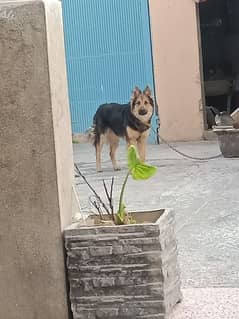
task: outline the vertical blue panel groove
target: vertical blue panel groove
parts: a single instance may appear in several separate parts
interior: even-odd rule
[[[82,132],[91,126],[94,113],[99,105],[106,102],[128,103],[133,87],[138,86],[142,88],[149,84],[153,90],[153,82],[148,9],[147,0],[62,0],[68,80],[69,94],[73,132]],[[153,143],[156,139],[155,134],[151,134],[150,139]]]

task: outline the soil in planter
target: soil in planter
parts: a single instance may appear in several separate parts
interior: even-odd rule
[[[137,224],[155,223],[162,215],[164,211],[164,209],[160,209],[162,210],[149,211],[145,212],[144,211],[140,212],[135,212],[129,213],[130,215]],[[86,220],[84,225],[81,226],[110,226],[115,225],[108,215],[103,215],[104,220],[100,219],[101,218],[97,215],[90,215]]]

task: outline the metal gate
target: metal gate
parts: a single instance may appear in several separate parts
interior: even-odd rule
[[[136,85],[143,88],[148,84],[153,90],[154,84],[153,79],[151,45],[148,2],[147,0],[62,0],[66,55],[68,79],[68,87],[71,112],[72,128],[73,132],[83,132],[91,126],[94,113],[99,105],[103,103],[110,102],[127,103],[130,98],[132,89]],[[154,116],[153,121],[154,130],[151,130],[150,142],[156,142],[156,116]]]

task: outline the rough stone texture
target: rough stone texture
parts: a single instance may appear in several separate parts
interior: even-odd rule
[[[224,157],[229,158],[235,157],[239,157],[239,129],[229,128],[223,128],[217,127],[219,128],[214,128],[214,132],[217,134],[219,143],[220,149]]]
[[[0,267],[0,319],[66,319],[68,316],[62,234],[61,229],[71,223],[71,213],[73,165],[67,90],[60,2],[56,0],[46,1],[18,1],[0,1],[0,143],[1,147],[0,160],[0,251],[1,258]]]
[[[159,219],[154,223],[140,224],[124,226],[102,226],[80,227],[80,224],[74,224],[65,230],[65,245],[67,253],[67,260],[68,276],[70,284],[70,296],[74,318],[79,319],[136,318],[161,319],[165,318],[175,304],[181,299],[179,271],[177,265],[177,250],[174,232],[174,214],[168,210],[163,212]]]

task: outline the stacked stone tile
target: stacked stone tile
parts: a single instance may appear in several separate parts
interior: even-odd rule
[[[70,285],[70,298],[74,319],[118,319],[136,318],[143,319],[164,319],[176,303],[181,300],[179,271],[177,265],[177,247],[174,232],[174,216],[172,211],[165,211],[156,223],[139,224],[123,226],[104,226],[82,227],[76,224],[65,230],[65,244],[67,255],[68,278]]]

